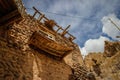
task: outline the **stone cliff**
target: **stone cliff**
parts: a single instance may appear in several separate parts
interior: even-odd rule
[[[105,48],[104,53],[91,53],[85,57],[85,63],[87,67],[90,71],[93,71],[95,75],[97,80],[120,80],[120,64],[119,66],[120,60],[120,42],[113,42],[105,41]]]

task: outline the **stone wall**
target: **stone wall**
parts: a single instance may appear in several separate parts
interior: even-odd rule
[[[82,56],[79,48],[77,44],[75,48],[69,55],[68,55],[64,58],[65,62],[72,67],[74,64],[79,64],[83,66],[85,65],[83,61],[83,57]]]
[[[71,68],[62,61],[56,60],[52,58],[50,58],[46,55],[43,54],[45,53],[39,53],[35,51],[32,53],[36,53],[34,55],[34,59],[33,63],[34,61],[33,70],[34,75],[33,76],[33,80],[68,80],[69,78],[70,73],[71,75]]]
[[[8,40],[0,38],[0,80],[32,80],[33,78],[32,64],[33,65],[32,59],[32,55],[27,52],[28,51],[24,52],[23,52],[16,47],[14,47],[14,45],[8,42]]]
[[[28,42],[33,32],[39,29],[40,29],[40,25],[43,23],[38,23],[29,16],[28,16],[21,21],[12,25],[8,26],[9,28],[4,31],[4,29],[0,29],[4,33],[0,33],[0,35],[4,35],[3,36],[0,41],[0,80],[14,80],[12,79],[19,80],[67,80],[69,79],[69,75],[72,74],[70,66],[69,66],[62,60],[60,60],[56,58],[41,50],[39,50],[35,48],[30,47],[28,44]]]

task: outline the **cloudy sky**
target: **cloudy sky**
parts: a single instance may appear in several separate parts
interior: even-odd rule
[[[88,54],[90,52],[103,52],[104,50],[104,41],[106,40],[115,41],[119,41],[120,39],[116,38],[116,36],[120,35],[120,32],[109,20],[110,17],[119,27],[120,25],[120,0],[23,0],[23,2],[26,8],[28,13],[32,15],[34,11],[32,8],[34,6],[39,10],[43,12],[48,18],[53,19],[61,26],[64,28],[69,25],[71,25],[70,30],[69,28],[70,33],[74,35],[77,39],[73,41],[79,45],[82,53],[84,55]]]

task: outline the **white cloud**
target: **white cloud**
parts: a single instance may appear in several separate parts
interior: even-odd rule
[[[83,57],[85,57],[83,56],[88,54],[86,51],[85,47],[81,48],[80,46],[80,50]]]
[[[107,18],[109,18],[117,25],[118,25],[119,28],[120,26],[120,20],[117,18],[115,14],[110,14],[110,15],[103,17],[102,20],[103,26],[102,31],[107,34],[114,39],[118,39],[115,37],[120,35],[120,31],[116,28],[114,24],[110,22],[111,21]]]
[[[81,49],[81,53],[84,55],[86,55],[91,52],[103,52],[104,50],[104,41],[106,40],[110,40],[106,37],[100,36],[99,39],[90,39],[85,42],[84,47],[80,48]],[[110,22],[111,21],[107,19],[110,18],[111,19],[118,25],[120,25],[120,20],[114,15],[116,14],[109,14],[108,16],[104,16],[101,21],[102,21],[103,25],[102,32],[107,34],[114,39],[117,39],[116,36],[120,35],[120,34],[119,30],[114,26],[116,25],[114,25]]]
[[[102,37],[102,36],[98,39],[89,39],[90,38],[96,38],[100,36],[102,32],[101,33],[101,28],[103,32],[108,34],[110,36],[115,39],[115,35],[116,37],[119,33],[120,34],[115,28],[116,27],[112,27],[110,22],[106,19],[109,17],[111,17],[116,23],[116,24],[120,25],[118,20],[115,15],[109,15],[105,17],[102,17],[110,13],[114,13],[116,10],[116,6],[117,8],[120,3],[120,0],[85,0],[42,0],[40,1],[40,5],[37,5],[36,1],[39,2],[38,0],[34,0],[31,2],[32,1],[22,0],[25,1],[27,3],[26,6],[27,8],[34,6],[38,9],[45,12],[46,16],[51,19],[54,19],[58,24],[59,25],[65,28],[66,26],[70,24],[71,25],[70,32],[77,38],[76,40],[77,44],[82,45],[82,47],[85,41],[85,43],[84,47],[80,49],[83,54],[88,54],[88,52],[92,51],[103,51],[104,45],[104,40],[109,40],[105,37]],[[103,26],[104,24],[103,29],[100,22],[100,21],[102,18]],[[59,14],[70,15],[68,16],[62,16]],[[88,38],[89,40],[87,40]],[[70,17],[71,16],[73,17]],[[78,18],[75,18],[76,17]]]
[[[103,52],[104,50],[104,41],[106,40],[110,40],[108,38],[101,36],[100,35],[99,39],[90,39],[86,41],[84,46],[85,47],[81,48],[81,51],[82,55],[86,55],[91,52]]]
[[[82,43],[83,45],[85,41],[89,38],[94,38],[99,37],[102,32],[101,31],[102,26],[100,26],[101,23],[100,22],[101,18],[105,15],[110,14],[108,13],[113,13],[115,10],[117,5],[119,5],[119,0],[109,0],[111,1],[105,0],[76,0],[77,1],[73,0],[55,0],[53,4],[49,6],[49,9],[48,7],[47,11],[60,14],[68,15],[73,16],[73,17],[62,16],[53,14],[53,15],[52,17],[50,13],[50,18],[56,19],[55,20],[60,26],[65,27],[70,24],[71,25],[70,32],[77,38],[76,41],[77,43],[81,45]],[[77,16],[78,18],[74,18],[75,15],[75,17]],[[93,33],[91,33],[92,31]],[[94,29],[94,32],[93,31]],[[96,35],[93,35],[94,34]]]

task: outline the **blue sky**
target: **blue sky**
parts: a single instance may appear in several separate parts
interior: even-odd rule
[[[27,10],[27,12],[31,14],[32,15],[34,11],[32,9],[33,5],[34,6],[45,14],[48,18],[53,19],[61,26],[64,28],[69,25],[71,25],[69,32],[72,34],[77,38],[74,42],[78,44],[80,47],[82,54],[86,54],[85,55],[89,52],[95,52],[93,51],[99,52],[103,52],[104,48],[104,40],[120,40],[115,37],[115,36],[120,35],[120,32],[115,28],[113,24],[112,25],[108,19],[109,18],[110,18],[116,22],[116,24],[120,26],[120,0],[23,0],[23,2]]]

